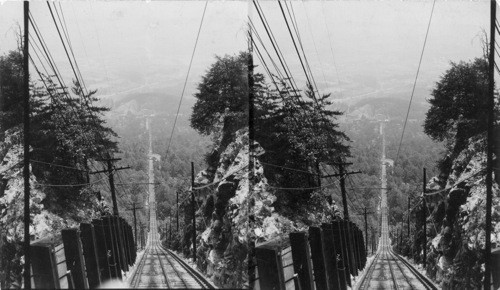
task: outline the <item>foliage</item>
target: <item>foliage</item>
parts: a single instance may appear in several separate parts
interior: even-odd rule
[[[227,55],[223,57],[216,56],[216,61],[202,78],[201,82],[198,86],[198,92],[194,95],[197,100],[194,106],[190,120],[192,128],[204,135],[210,135],[219,130],[216,128],[223,127],[223,142],[226,146],[229,136],[229,132],[235,132],[239,129],[248,125],[248,86],[247,71],[248,53],[242,52],[236,56],[231,56]]]
[[[22,55],[19,51],[11,51],[6,55],[0,56],[0,132],[4,132],[17,124],[21,123],[23,114],[22,97],[23,71],[22,66],[23,62]]]
[[[487,113],[488,85],[488,61],[484,58],[477,58],[473,61],[456,63],[451,62],[451,68],[440,78],[432,92],[432,97],[428,102],[432,105],[426,114],[424,126],[424,132],[436,141],[445,141],[449,150],[456,153],[461,151],[466,145],[466,141],[471,137],[486,131],[487,125]]]
[[[110,139],[117,136],[110,128],[106,127],[102,115],[109,109],[92,105],[98,99],[94,96],[96,91],[85,92],[78,82],[73,82],[72,95],[60,91],[55,88],[56,84],[48,78],[43,80],[45,87],[35,87],[34,94],[35,101],[39,101],[40,107],[35,110],[32,123],[32,144],[33,148],[32,157],[36,161],[33,165],[33,173],[47,184],[87,184],[87,175],[85,171],[89,170],[88,161],[106,158],[116,149],[116,142]],[[90,196],[85,196],[77,194],[85,186],[75,186],[73,187],[52,187],[45,190],[47,194],[44,204],[56,212],[62,213],[71,208],[77,209],[82,203],[88,202]],[[60,166],[50,166],[55,163]],[[71,169],[67,168],[79,168],[79,170]]]
[[[329,164],[349,155],[349,148],[346,142],[350,140],[339,128],[336,118],[343,113],[328,108],[332,105],[328,95],[317,96],[310,85],[303,94],[295,94],[289,89],[283,80],[276,91],[271,90],[265,83],[262,75],[255,75],[255,87],[255,140],[261,145],[266,153],[258,158],[264,162],[266,168],[265,173],[271,184],[284,188],[306,188],[319,186],[318,175],[321,171],[320,164]],[[312,190],[285,190],[279,190],[277,205],[293,208],[301,205],[302,201],[309,199]]]
[[[41,79],[37,82],[30,80],[30,133],[31,169],[33,184],[30,205],[32,215],[31,232],[33,240],[54,232],[64,226],[92,218],[97,204],[93,189],[85,185],[87,181],[87,160],[102,158],[105,152],[112,152],[116,147],[116,143],[110,139],[117,137],[106,125],[101,115],[109,109],[93,105],[98,99],[94,96],[96,91],[85,91],[78,82],[74,82],[70,92],[63,91],[48,77],[41,74]],[[1,227],[0,244],[1,260],[13,262],[5,267],[3,275],[18,277],[22,263],[20,249],[23,236],[16,233],[22,230],[22,211],[18,208],[22,203],[22,174],[22,141],[21,127],[23,106],[22,81],[23,83],[22,54],[18,49],[0,57],[0,126],[0,156],[4,165],[15,158],[20,161],[0,171],[1,184],[0,189]],[[11,175],[11,171],[18,172]]]

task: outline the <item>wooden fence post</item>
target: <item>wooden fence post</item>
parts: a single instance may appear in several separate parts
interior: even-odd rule
[[[133,265],[135,261],[133,245],[134,245],[134,240],[132,235],[130,235],[130,225],[127,223],[125,223],[125,231],[128,241],[128,248],[130,255],[130,266],[132,266]]]
[[[54,250],[52,244],[42,240],[40,241],[36,241],[31,243],[30,247],[31,255],[31,262],[32,272],[34,283],[34,288],[39,289],[59,289],[60,287],[58,275],[55,255]]]
[[[120,263],[119,262],[120,267],[124,272],[128,271],[128,266],[126,261],[126,257],[124,249],[124,240],[122,234],[121,227],[121,223],[119,218],[115,216],[112,217],[112,218],[114,225],[117,242],[119,259]]]
[[[117,278],[122,279],[120,264],[120,260],[118,252],[118,246],[116,237],[113,223],[113,219],[109,216],[102,217],[102,219],[106,236],[106,241],[110,244],[107,244],[108,256],[109,263],[111,271],[111,278]]]
[[[110,266],[108,255],[109,246],[110,242],[107,239],[106,229],[102,220],[98,219],[91,220],[94,227],[95,239],[96,250],[98,259],[99,270],[101,281],[105,281],[106,280],[116,276],[112,276],[112,270]]]
[[[360,229],[358,229],[358,234],[360,241],[360,249],[361,257],[362,269],[365,267],[366,263],[366,258],[367,252],[364,250],[366,249],[365,240],[363,235],[363,231]]]
[[[258,270],[260,287],[263,289],[285,290],[285,282],[282,262],[280,254],[280,248],[272,244],[266,244],[255,247],[255,258],[256,256]]]
[[[95,233],[93,225],[88,223],[80,223],[80,229],[81,233],[80,234],[82,242],[83,253],[85,260],[86,269],[86,273],[88,280],[89,288],[93,289],[98,287],[101,282],[101,278],[100,271],[101,267],[99,263],[97,246],[96,244]]]
[[[135,262],[136,256],[136,252],[135,243],[132,231],[131,226],[127,223],[126,229],[127,235],[129,238],[130,243],[129,244],[129,248],[131,255],[131,264],[132,266]]]
[[[334,240],[335,246],[337,250],[337,255],[341,258],[338,262],[339,276],[339,280],[344,284],[351,286],[350,280],[350,276],[349,265],[347,257],[346,241],[345,239],[344,232],[342,229],[341,220],[337,220],[332,223],[332,225],[334,236]]]
[[[353,248],[354,243],[352,235],[351,226],[348,220],[343,220],[343,224],[346,236],[347,241],[346,245],[347,245],[348,254],[350,270],[351,275],[356,276],[357,276],[357,268],[354,250],[354,246]]]
[[[125,261],[127,265],[127,268],[130,264],[131,266],[131,256],[128,245],[128,237],[125,230],[125,224],[126,224],[125,220],[121,217],[119,217],[119,220],[121,235],[123,238],[123,247],[125,255]]]
[[[500,275],[497,274],[500,273],[500,247],[499,247],[494,249],[491,251],[490,260],[491,258],[492,269],[491,273],[498,273],[492,275],[492,282],[494,286],[494,289],[499,289],[500,287]]]
[[[85,266],[83,257],[82,246],[80,238],[80,230],[73,228],[71,229],[63,229],[61,232],[64,246],[67,268],[71,273],[72,280],[76,289],[88,289],[89,287],[85,271]]]
[[[134,262],[133,256],[133,252],[132,245],[134,243],[133,239],[129,234],[129,225],[126,220],[123,220],[123,224],[124,234],[126,238],[127,242],[127,248],[129,255],[129,266],[132,266]]]
[[[292,255],[294,271],[298,274],[298,278],[301,289],[314,289],[314,279],[312,269],[311,254],[308,242],[308,238],[305,232],[293,232],[289,234],[292,251]]]
[[[325,261],[326,268],[326,272],[329,273],[328,277],[330,282],[329,283],[329,289],[335,290],[338,289],[347,289],[344,283],[342,286],[339,280],[339,272],[338,272],[336,255],[337,253],[335,247],[332,225],[327,223],[323,223],[321,227],[323,234],[323,246]]]
[[[324,256],[323,243],[323,235],[322,230],[318,227],[309,227],[309,241],[311,249],[311,256],[313,264],[316,289],[329,289],[329,281],[328,274],[325,269],[326,269]]]
[[[360,260],[358,244],[357,227],[353,222],[349,221],[348,224],[350,227],[350,231],[352,244],[353,254],[355,263],[356,277],[358,273],[358,272],[361,268],[360,267]]]

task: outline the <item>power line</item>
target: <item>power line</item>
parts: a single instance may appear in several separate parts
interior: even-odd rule
[[[266,162],[260,161],[259,161],[261,164],[273,167],[282,168],[288,170],[299,172],[306,173],[312,175],[314,174],[308,171],[296,169],[288,167],[272,164]]]
[[[393,162],[395,163],[397,162],[399,155],[404,135],[407,123],[414,94],[418,77],[423,57],[425,49],[429,31],[432,19],[434,9],[436,0],[433,0],[433,3],[431,13],[429,19],[426,33],[423,45],[417,70],[409,103],[402,132],[395,161]]]
[[[73,72],[77,81],[79,80],[78,75],[75,70],[75,68],[72,61],[71,60],[70,56],[66,47],[66,45],[63,39],[58,25],[55,18],[51,7],[49,2],[47,2],[47,5],[49,9],[50,13],[57,31],[62,44],[65,52],[68,59]]]
[[[293,3],[291,1],[290,4],[291,9],[289,9],[288,5],[286,0],[284,2],[291,20],[293,26],[296,33],[299,44],[301,49],[308,72],[313,82],[311,85],[312,88],[314,84],[315,91],[318,93],[318,97],[320,95],[314,76],[310,67],[309,62],[305,53],[302,41],[300,34],[300,29],[299,31],[298,25],[293,7]]]
[[[340,79],[338,71],[338,66],[337,66],[334,54],[332,40],[331,41],[330,31],[326,21],[325,11],[324,2],[325,1],[321,0],[322,8],[324,9],[321,9],[322,11],[325,27],[327,31],[327,34],[329,42],[330,51],[331,53],[334,66],[337,76],[337,80],[340,85]]]
[[[288,31],[292,40],[292,42],[296,51],[303,70],[305,74],[307,81],[310,86],[314,85],[313,84],[310,79],[299,51],[294,37],[291,30],[286,16],[282,6],[281,1],[278,1],[279,6],[283,16]],[[315,100],[316,100],[315,96],[314,99]]]
[[[323,78],[325,85],[326,88],[327,84],[326,78],[321,60],[320,60],[318,51],[314,36],[312,32],[311,23],[310,25],[309,15],[308,17],[306,6],[305,6],[303,1],[301,1],[307,21],[308,25],[309,32],[311,36],[315,50],[316,54],[317,60],[320,65],[321,70]],[[293,10],[293,5],[291,2],[292,12]]]
[[[166,155],[168,155],[171,144],[173,138],[174,132],[178,117],[183,98],[188,79],[192,64],[192,63],[197,46],[205,15],[207,6],[208,4],[208,0],[205,3],[205,4],[202,16],[198,30],[195,42],[187,72],[182,91],[181,96],[177,110],[176,114],[169,141],[166,152]]]
[[[75,184],[37,184],[38,186],[45,187],[79,187],[92,185],[100,182],[108,178],[109,176],[107,173],[106,176],[102,178],[92,182],[87,183]]]
[[[283,68],[284,72],[285,72],[286,78],[290,83],[293,92],[298,93],[298,88],[295,83],[294,79],[291,77],[291,73],[285,61],[282,53],[271,30],[266,18],[262,10],[258,1],[253,0],[254,5],[266,32],[280,63]]]
[[[44,53],[43,55],[47,56],[46,60],[52,69],[63,91],[63,96],[66,97],[69,102],[72,103],[72,101],[67,90],[67,88],[63,80],[55,62],[42,35],[34,18],[30,13],[29,21],[34,29],[36,35],[42,48]],[[81,120],[78,114],[73,106],[70,107],[77,119]],[[49,89],[48,91],[51,96],[53,101],[56,102],[55,98],[54,98],[51,93]],[[65,119],[64,115],[60,115],[68,124],[72,124]],[[101,137],[102,132],[98,132],[101,134],[97,135],[103,139],[102,135]],[[95,118],[95,117],[90,110],[90,115]],[[83,136],[83,139],[89,142],[89,140]],[[88,102],[87,103],[87,107],[90,109]],[[95,168],[92,163],[91,162],[91,166]],[[33,65],[36,67],[33,61]],[[41,75],[39,76],[43,79]],[[42,80],[44,84],[46,83]]]

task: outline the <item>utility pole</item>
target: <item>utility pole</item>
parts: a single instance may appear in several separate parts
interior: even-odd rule
[[[371,228],[372,236],[371,244],[372,248],[372,255],[374,252],[376,243],[375,236],[375,231],[373,227]]]
[[[169,239],[171,245],[172,239],[172,215],[168,216],[170,217],[170,224]]]
[[[348,206],[347,202],[345,185],[345,181],[346,175],[344,175],[344,165],[341,160],[341,162],[338,163],[339,168],[340,180],[340,185],[341,189],[342,199],[344,214],[344,219],[349,220]]]
[[[403,227],[403,223],[401,223],[400,236],[399,235],[400,241],[400,247],[401,247],[403,240],[403,235],[404,231]]]
[[[23,88],[24,98],[23,102],[24,106],[24,117],[23,115],[24,129],[23,133],[24,141],[24,165],[23,169],[24,185],[24,261],[25,259],[24,268],[24,289],[31,289],[31,273],[30,236],[29,228],[30,224],[30,214],[29,210],[30,196],[30,154],[29,150],[30,142],[30,127],[29,86],[29,8],[29,1],[24,1],[24,35],[23,58]]]
[[[191,178],[192,188],[191,192],[192,196],[192,224],[193,228],[192,233],[193,253],[193,261],[196,262],[196,218],[195,214],[196,210],[195,209],[195,197],[194,190],[195,192],[194,171],[194,162],[191,162]]]
[[[136,215],[136,211],[137,209],[141,209],[144,207],[136,207],[136,203],[134,202],[131,209],[127,209],[133,211],[134,226],[134,230],[135,244],[137,248],[137,230]]]
[[[333,174],[321,176],[321,178],[341,177],[340,178],[340,183],[342,196],[342,200],[344,213],[344,218],[345,220],[349,220],[348,206],[347,201],[345,183],[345,179],[348,175],[361,173],[361,171],[349,172],[344,172],[344,165],[350,165],[353,163],[345,163],[340,159],[339,158],[339,162],[334,164],[339,166],[339,173],[337,174]]]
[[[144,248],[144,225],[141,221],[140,226],[140,236],[141,248]]]
[[[249,89],[248,94],[248,109],[248,113],[249,121],[248,119],[249,131],[249,163],[248,167],[249,171],[249,178],[250,186],[252,185],[254,165],[254,155],[253,149],[255,136],[254,121],[255,102],[254,100],[255,96],[254,91],[254,74],[253,51],[252,34],[252,30],[249,22],[248,35],[248,64],[247,62],[248,70],[248,85]],[[249,1],[249,12],[251,12],[250,3]],[[251,15],[248,17],[251,18]]]
[[[410,214],[411,216],[410,207],[410,196],[408,193],[408,205],[407,214],[408,212],[407,221],[407,232],[408,238],[410,241]]]
[[[131,166],[116,168],[113,167],[113,162],[121,160],[120,158],[108,158],[106,159],[102,159],[97,161],[105,161],[107,164],[107,169],[90,173],[90,174],[94,174],[106,172],[108,175],[113,205],[113,215],[115,216],[119,216],[118,208],[117,204],[116,195],[113,172],[116,171],[120,170],[129,169],[130,167]]]
[[[176,212],[177,216],[177,232],[179,232],[179,190],[177,190],[177,202],[176,200],[177,210]]]
[[[422,211],[423,231],[423,241],[424,239],[423,248],[423,267],[425,270],[426,266],[426,261],[427,251],[426,246],[427,242],[426,229],[426,207],[427,209],[425,196],[426,192],[426,168],[423,168],[423,192],[422,196],[423,200]]]
[[[493,135],[494,109],[494,76],[495,56],[496,14],[496,0],[491,0],[490,19],[490,40],[488,76],[489,90],[488,107],[487,144],[486,193],[486,208],[485,251],[484,249],[485,265],[484,288],[486,290],[491,288],[490,279],[491,281],[491,234],[492,194],[492,187],[493,179],[492,181],[493,161],[493,148],[494,144]]]
[[[368,235],[367,228],[368,230],[367,215],[367,209],[365,206],[364,210],[364,214],[365,230],[365,249],[367,255],[368,253]]]

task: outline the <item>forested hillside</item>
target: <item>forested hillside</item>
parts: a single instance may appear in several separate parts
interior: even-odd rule
[[[115,134],[105,121],[103,115],[109,109],[97,105],[98,92],[83,88],[78,81],[74,81],[67,90],[58,89],[53,77],[41,75],[30,77],[30,106],[31,110],[30,149],[30,240],[53,236],[63,228],[73,227],[82,222],[88,222],[106,213],[102,209],[94,182],[88,181],[88,172],[94,169],[92,161],[105,158],[116,151]],[[17,288],[22,286],[21,278],[24,261],[22,246],[25,240],[24,231],[23,201],[25,195],[23,173],[24,154],[23,150],[24,132],[22,125],[23,108],[22,77],[22,55],[20,51],[12,51],[5,55],[0,56],[0,156],[1,160],[0,173],[1,184],[0,189],[0,274],[1,288]]]

